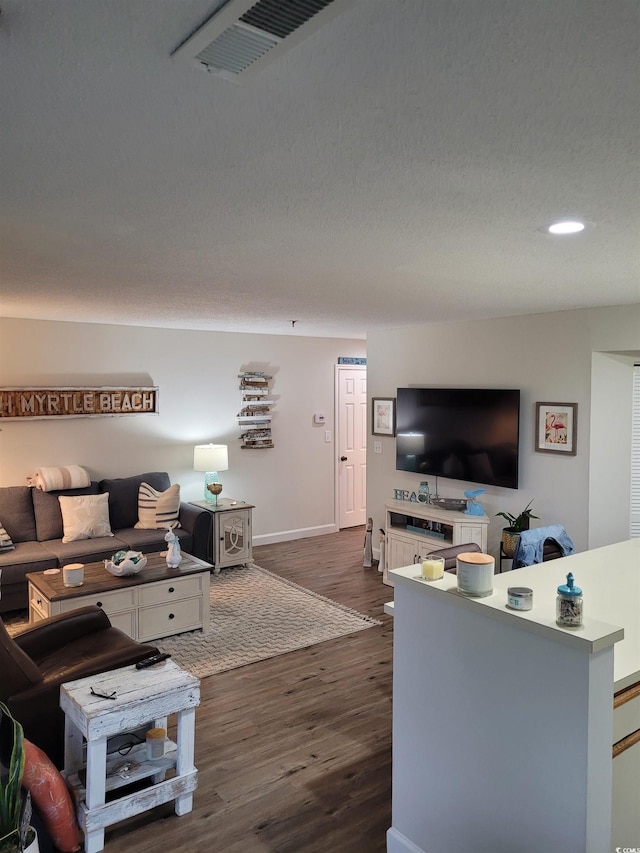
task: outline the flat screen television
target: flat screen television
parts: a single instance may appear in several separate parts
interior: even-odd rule
[[[518,462],[520,391],[491,389],[398,388],[396,400],[396,470],[415,472],[425,477],[434,476],[514,489],[518,489]]]

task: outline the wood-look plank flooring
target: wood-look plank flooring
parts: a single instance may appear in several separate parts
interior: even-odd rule
[[[192,813],[177,818],[170,803],[106,831],[106,853],[188,850],[197,853],[373,853],[386,850],[385,834],[391,823],[391,755],[392,619],[383,614],[383,604],[394,597],[377,570],[362,567],[364,527],[329,535],[254,548],[255,563],[336,601],[381,620],[383,625],[201,680],[201,704],[196,715],[196,765],[200,774]]]

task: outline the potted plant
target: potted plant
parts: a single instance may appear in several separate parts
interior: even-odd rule
[[[505,555],[512,558],[515,554],[520,534],[524,530],[528,530],[530,525],[530,519],[539,517],[534,515],[531,510],[532,499],[523,510],[517,516],[507,512],[498,512],[495,516],[501,516],[509,523],[507,527],[503,528],[502,535],[502,548]]]
[[[35,831],[29,824],[31,813],[30,795],[23,796],[22,782],[25,762],[23,727],[14,719],[6,705],[0,701],[0,760],[5,769],[0,778],[0,853],[38,853],[39,848]]]

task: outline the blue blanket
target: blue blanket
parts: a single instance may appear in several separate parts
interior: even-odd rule
[[[543,562],[543,550],[545,541],[549,539],[554,540],[558,545],[564,557],[575,552],[575,548],[563,525],[551,525],[521,532],[512,565],[514,569]]]

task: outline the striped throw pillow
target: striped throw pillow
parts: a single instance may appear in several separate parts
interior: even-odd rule
[[[10,537],[1,523],[0,524],[0,552],[10,551],[16,548],[12,541]]]
[[[180,484],[174,484],[163,492],[158,491],[144,481],[139,487],[138,506],[138,521],[134,526],[139,529],[160,529],[172,524],[177,527],[180,503]]]

